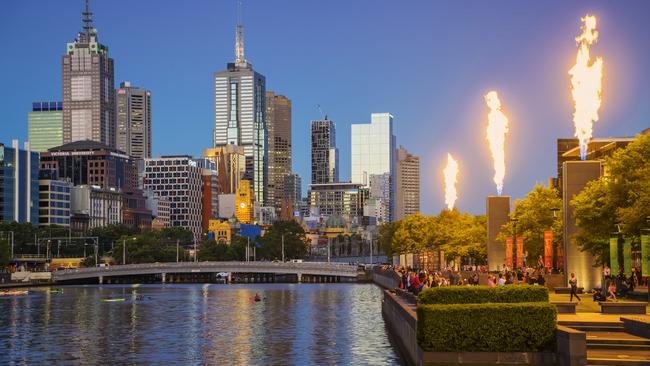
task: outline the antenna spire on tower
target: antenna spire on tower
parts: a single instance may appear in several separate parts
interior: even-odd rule
[[[89,7],[89,0],[85,0],[85,8],[83,12],[82,13],[83,17],[82,20],[83,24],[82,27],[86,36],[89,36],[93,28],[92,23],[92,12],[90,12]]]
[[[237,65],[241,63],[246,63],[244,52],[244,34],[243,27],[241,19],[241,0],[237,0],[237,15],[236,38],[235,52],[236,60]]]

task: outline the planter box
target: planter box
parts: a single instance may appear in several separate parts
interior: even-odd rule
[[[575,314],[576,312],[576,307],[577,303],[571,302],[551,302],[552,304],[556,306],[557,309],[559,314]]]
[[[648,304],[644,302],[598,302],[601,307],[601,313],[606,314],[646,314],[646,308]]]

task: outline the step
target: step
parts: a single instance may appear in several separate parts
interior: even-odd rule
[[[631,350],[638,351],[650,351],[650,345],[628,344],[609,344],[593,343],[587,342],[587,350],[594,350],[598,349],[603,350],[616,350],[633,351]]]
[[[592,344],[615,345],[645,345],[650,346],[650,339],[624,339],[602,338],[590,337],[587,334],[587,345]]]
[[[624,359],[597,358],[587,358],[587,365],[590,366],[650,366],[650,361],[646,360]]]
[[[585,325],[573,326],[567,325],[567,327],[569,327],[573,329],[585,332],[623,332],[624,328],[623,327],[619,325],[615,326],[599,325]]]

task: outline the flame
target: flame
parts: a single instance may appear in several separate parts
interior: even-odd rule
[[[457,193],[456,189],[457,177],[459,170],[458,164],[451,154],[448,153],[447,165],[443,171],[445,183],[445,202],[449,210],[452,210],[457,199]]]
[[[602,58],[598,57],[592,62],[590,54],[589,46],[597,41],[598,37],[598,33],[596,30],[596,20],[595,16],[586,15],[582,20],[583,21],[582,32],[576,39],[578,46],[578,50],[575,64],[569,71],[569,75],[571,75],[572,95],[575,105],[575,111],[573,115],[573,120],[575,127],[575,136],[579,139],[581,159],[585,161],[588,143],[592,136],[593,123],[599,120],[598,110],[601,104],[602,76],[603,62]]]
[[[498,195],[501,195],[502,191],[505,174],[505,154],[504,150],[505,140],[505,136],[508,131],[508,119],[502,111],[500,101],[496,91],[490,91],[485,96],[485,101],[490,110],[488,117],[487,138],[494,163],[495,174],[493,179],[497,188]]]

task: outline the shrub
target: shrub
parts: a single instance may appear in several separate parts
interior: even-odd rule
[[[423,304],[464,304],[487,303],[508,303],[531,302],[549,302],[548,289],[542,286],[516,285],[509,285],[500,287],[474,286],[460,286],[438,287],[427,289],[419,295],[419,302]]]
[[[534,303],[503,303],[435,305],[417,305],[417,337],[420,347],[427,351],[452,352],[526,352],[549,351],[554,349],[555,341],[556,319],[557,314],[555,306],[549,303],[538,302]]]

